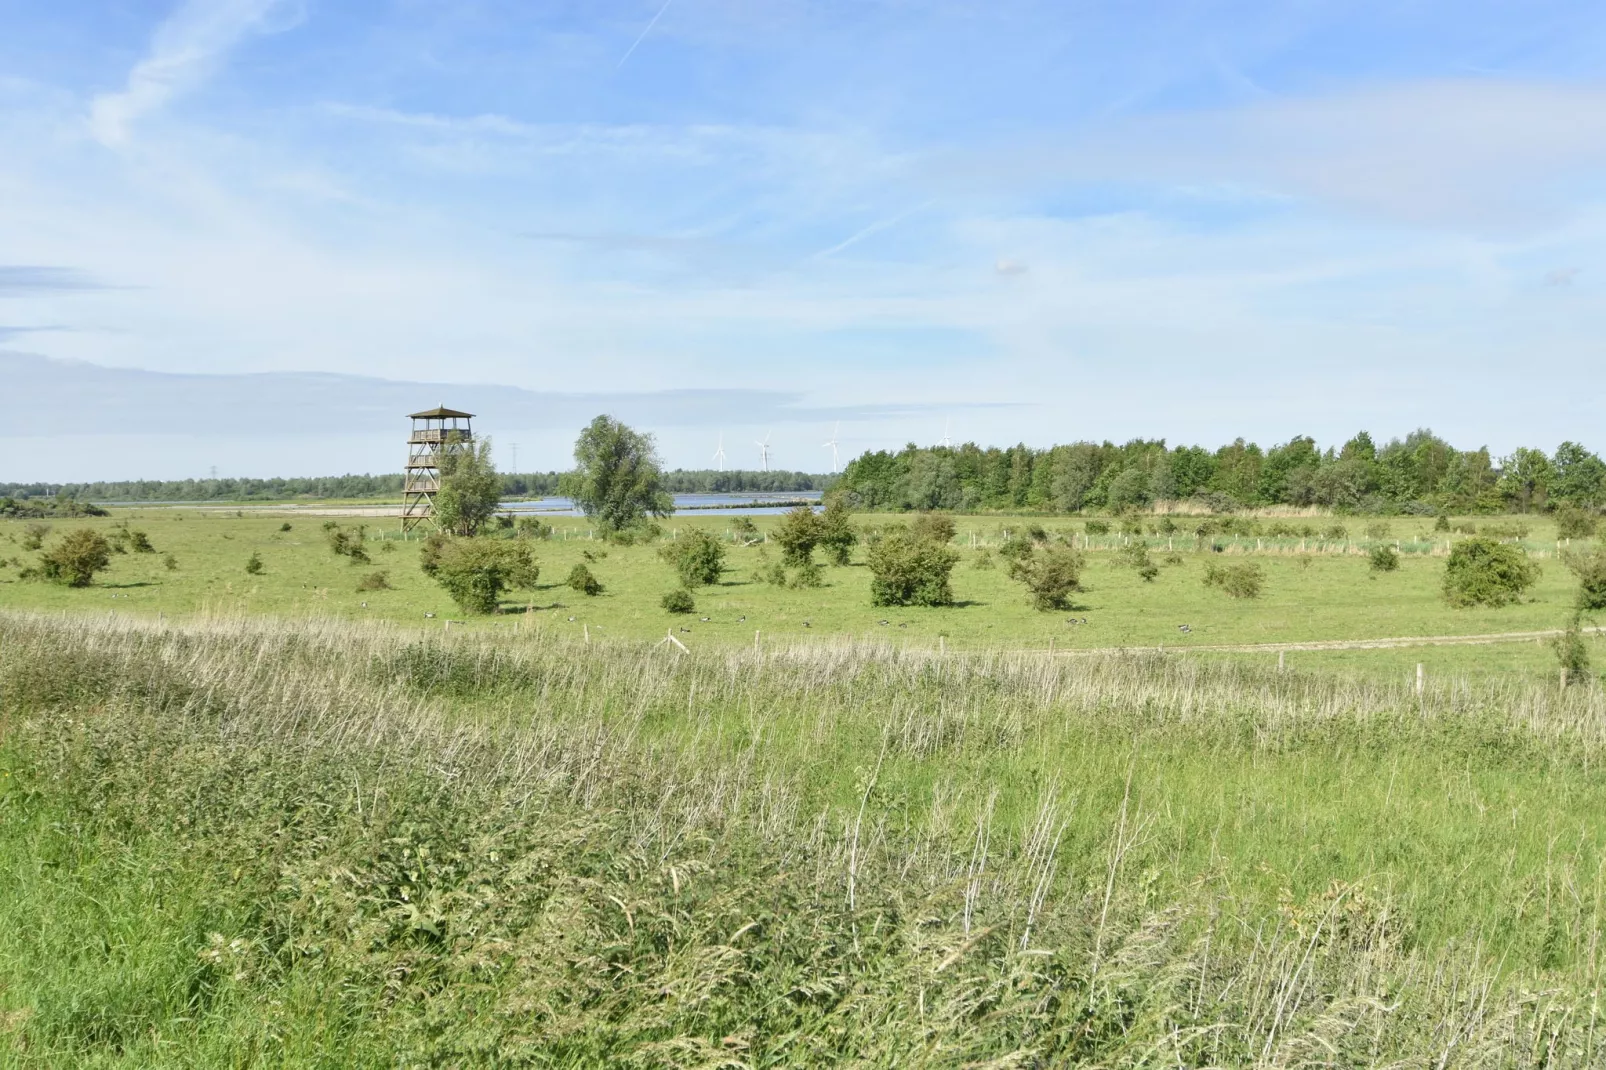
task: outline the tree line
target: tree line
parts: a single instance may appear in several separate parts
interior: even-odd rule
[[[1563,442],[1552,454],[1524,447],[1496,460],[1485,447],[1462,451],[1426,429],[1379,446],[1363,431],[1340,446],[1322,449],[1306,435],[1266,449],[1240,438],[1213,451],[1200,446],[1167,446],[1165,440],[1136,439],[1121,445],[1083,441],[1039,450],[1022,445],[1007,448],[906,446],[902,451],[868,452],[851,461],[835,486],[856,509],[977,511],[1027,509],[1047,512],[1118,511],[1165,501],[1195,500],[1218,512],[1269,505],[1322,506],[1341,511],[1373,513],[1480,513],[1541,511],[1563,505],[1593,510],[1606,504],[1606,462],[1577,443]]]
[[[18,500],[63,498],[84,502],[164,502],[267,501],[300,498],[324,499],[396,497],[402,493],[403,477],[398,473],[289,478],[232,478],[165,480],[100,481],[67,483],[0,483],[0,497]],[[828,490],[836,476],[790,471],[744,471],[676,470],[662,474],[662,488],[669,493],[792,493]],[[562,493],[561,483],[567,473],[549,472],[541,473],[498,473],[502,498],[557,496]]]

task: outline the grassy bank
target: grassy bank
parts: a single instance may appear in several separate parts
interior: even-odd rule
[[[1085,1060],[1107,1065],[1591,1065],[1603,1057],[1597,1040],[1606,703],[1598,692],[1435,678],[1420,701],[1408,688],[1178,656],[1054,659],[1033,655],[927,655],[864,642],[676,651],[622,642],[585,646],[562,635],[418,634],[375,624],[49,617],[0,616],[0,1050],[17,1065],[838,1065],[1028,1065]]]

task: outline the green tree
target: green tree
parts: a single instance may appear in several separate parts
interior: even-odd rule
[[[442,531],[461,536],[475,536],[495,513],[500,503],[501,481],[491,461],[491,443],[488,438],[477,443],[461,444],[444,452],[440,469],[440,488],[434,499],[434,519]]]
[[[784,563],[789,566],[800,566],[811,562],[813,549],[819,542],[822,531],[819,518],[810,506],[800,505],[786,513],[771,538],[781,546]]]
[[[1552,461],[1551,490],[1553,497],[1586,508],[1606,503],[1606,464],[1597,456],[1575,442],[1567,441],[1558,447]]]
[[[725,548],[722,542],[710,533],[699,529],[691,529],[660,550],[661,557],[672,565],[684,586],[689,588],[717,584],[725,568]]]
[[[673,512],[672,497],[663,488],[663,472],[651,434],[638,432],[607,415],[599,415],[581,433],[574,447],[576,470],[564,479],[563,486],[583,513],[594,520],[607,536],[640,524],[648,515],[662,519]]]
[[[109,540],[91,529],[77,529],[69,532],[42,554],[42,571],[45,578],[72,587],[86,587],[91,583],[95,574],[109,566],[112,550]]]
[[[464,611],[472,613],[495,613],[498,608],[500,595],[506,590],[531,588],[536,584],[539,572],[527,541],[467,538],[436,535],[427,540],[421,552],[421,568],[442,585]]]
[[[1560,539],[1584,539],[1594,535],[1597,525],[1597,519],[1594,515],[1569,504],[1559,507],[1555,514],[1557,534]]]
[[[833,494],[827,498],[824,510],[818,517],[818,544],[822,547],[833,565],[844,566],[850,563],[852,550],[858,540],[858,535],[850,521],[850,512],[843,496]]]
[[[1546,497],[1552,470],[1549,458],[1540,450],[1519,447],[1510,457],[1502,459],[1498,489],[1507,500],[1525,512],[1543,503]]]
[[[1462,607],[1481,605],[1498,607],[1515,601],[1539,579],[1539,565],[1529,561],[1520,546],[1479,534],[1454,544],[1447,562],[1443,586],[1445,596],[1451,605]]]
[[[872,577],[872,604],[879,606],[908,605],[939,606],[952,604],[953,598],[950,583],[950,574],[959,557],[958,553],[942,543],[917,537],[905,528],[891,528],[871,545],[868,552],[868,562]]]
[[[677,588],[665,593],[660,600],[660,606],[670,613],[687,614],[695,611],[695,600],[692,592],[684,588]]]
[[[1080,577],[1084,564],[1083,555],[1065,545],[1055,545],[1029,551],[1017,557],[1009,567],[1009,578],[1022,582],[1029,592],[1033,606],[1040,611],[1064,610],[1070,608],[1070,596],[1080,588]]]

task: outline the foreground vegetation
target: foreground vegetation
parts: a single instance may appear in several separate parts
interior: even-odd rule
[[[75,619],[5,614],[0,626],[0,1047],[16,1065],[635,1065],[640,1066],[949,1065],[1586,1066],[1600,1063],[1604,701],[1599,692],[1433,682],[1426,693],[1158,655],[1064,660],[1032,655],[930,656],[859,643],[682,654],[668,647],[395,632],[376,626]]]

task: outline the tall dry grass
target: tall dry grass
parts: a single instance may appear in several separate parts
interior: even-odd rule
[[[74,1065],[152,1060],[351,1065],[642,1065],[1583,1066],[1597,1063],[1599,849],[1581,830],[1530,866],[1534,830],[1523,830],[1435,862],[1452,888],[1463,857],[1535,905],[1463,904],[1448,930],[1425,915],[1434,907],[1338,860],[1313,886],[1291,878],[1268,899],[1238,887],[1270,859],[1294,874],[1324,834],[1248,826],[1243,857],[1202,844],[1178,807],[1254,795],[1256,777],[1294,776],[1313,760],[1396,770],[1386,789],[1357,773],[1345,792],[1374,792],[1399,821],[1438,820],[1428,802],[1449,797],[1457,812],[1542,783],[1593,786],[1606,722],[1599,693],[1440,682],[1420,697],[1403,688],[1149,655],[1076,659],[1000,653],[953,656],[850,641],[687,654],[656,646],[418,634],[390,628],[217,619],[190,623],[0,616],[0,729],[7,772],[0,849],[17,891],[0,906],[0,1010],[16,1061]],[[1402,785],[1461,767],[1468,781]],[[1351,813],[1359,839],[1385,834]]]

